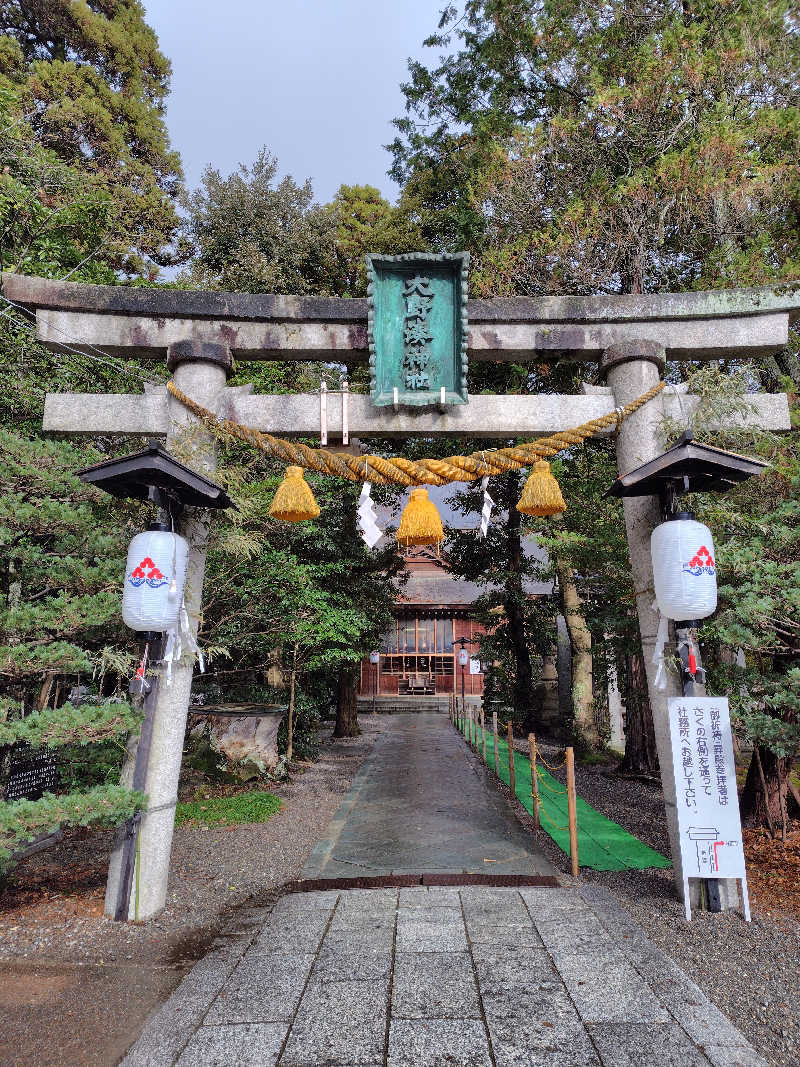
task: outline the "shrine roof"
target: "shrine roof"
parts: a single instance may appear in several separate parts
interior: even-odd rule
[[[398,605],[442,607],[466,607],[471,605],[483,594],[498,588],[493,585],[484,586],[457,578],[446,573],[412,572],[399,594],[396,601]],[[553,590],[551,583],[529,581],[523,583],[524,591],[531,596],[542,596],[551,594]]]

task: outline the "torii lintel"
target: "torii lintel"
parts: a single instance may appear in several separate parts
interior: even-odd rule
[[[365,361],[367,354],[367,300],[359,299],[231,293],[91,285],[8,274],[2,274],[3,295],[35,314],[38,338],[55,349],[64,344],[101,350],[117,357],[164,358],[170,345],[188,339],[224,344],[240,359]],[[699,359],[764,357],[786,346],[790,324],[800,315],[800,281],[764,288],[636,295],[501,298],[468,301],[468,346],[472,359],[516,362],[550,358],[597,359],[610,346],[644,338],[663,346],[667,357]]]

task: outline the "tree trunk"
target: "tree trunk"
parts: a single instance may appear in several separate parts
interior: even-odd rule
[[[358,723],[356,693],[357,666],[349,665],[341,668],[338,676],[337,695],[336,723],[333,736],[338,738],[358,736],[361,731]]]
[[[760,745],[758,749],[760,755],[767,792],[766,802],[754,750],[749,767],[744,787],[740,799],[740,809],[743,825],[768,827],[769,823],[767,816],[768,811],[776,834],[780,834],[783,819],[786,808],[788,790],[787,781],[794,762],[794,757],[778,757],[766,747]]]
[[[508,563],[507,594],[503,605],[508,623],[512,654],[514,659],[513,705],[515,716],[521,723],[523,733],[537,732],[540,726],[533,690],[532,664],[525,629],[524,601],[525,597],[522,580],[523,554],[521,531],[521,514],[516,509],[521,487],[520,474],[514,473],[506,478],[507,498]]]
[[[601,743],[594,717],[592,643],[591,633],[582,610],[583,606],[576,585],[572,566],[557,558],[556,567],[559,580],[563,612],[572,648],[572,694],[573,728],[576,744],[581,747],[592,751],[601,748]]]
[[[659,765],[652,713],[649,701],[645,663],[640,649],[626,657],[626,688],[625,699],[626,707],[625,750],[624,757],[619,769],[622,773],[634,774],[657,775],[659,771]]]
[[[287,730],[288,735],[287,748],[287,761],[291,762],[293,755],[293,736],[294,718],[295,700],[296,670],[298,646],[296,642],[293,647],[293,651],[292,666],[290,676],[290,689]]]

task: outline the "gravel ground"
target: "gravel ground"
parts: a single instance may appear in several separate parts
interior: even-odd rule
[[[115,923],[102,915],[105,877],[112,834],[88,832],[69,835],[59,846],[30,858],[17,869],[21,887],[7,889],[0,901],[0,1065],[35,1067],[105,1067],[118,1063],[153,1009],[167,999],[188,970],[218,936],[235,936],[244,901],[267,906],[279,895],[281,885],[296,878],[387,720],[363,715],[361,737],[331,742],[329,728],[324,734],[320,759],[290,781],[271,788],[284,799],[284,811],[263,824],[204,829],[181,827],[175,833],[167,907],[159,917],[142,925]],[[46,893],[35,892],[37,884],[46,887]]]
[[[331,741],[331,727],[325,728],[320,759],[287,782],[267,786],[285,802],[283,811],[262,824],[200,828],[179,827],[175,831],[167,904],[161,915],[145,924],[116,923],[102,916],[105,874],[113,834],[103,831],[68,837],[64,842],[25,861],[17,870],[17,876],[36,875],[38,868],[73,870],[78,866],[86,870],[87,885],[97,881],[89,907],[63,898],[54,877],[49,899],[22,914],[16,909],[13,889],[0,897],[0,959],[43,958],[57,962],[144,959],[177,963],[198,958],[204,945],[237,906],[266,894],[298,876],[307,857],[346,792],[357,769],[388,721],[383,717],[363,716],[361,737]]]
[[[797,988],[800,971],[800,924],[789,915],[752,909],[752,923],[746,924],[739,913],[712,914],[694,911],[691,923],[685,921],[682,906],[676,898],[671,869],[651,869],[640,871],[612,872],[581,871],[582,882],[600,884],[616,894],[621,903],[655,944],[675,961],[775,1067],[797,1067],[800,1062],[800,999]],[[657,783],[616,777],[607,766],[576,766],[576,790],[588,803],[663,854],[670,855],[661,788]],[[569,860],[544,832],[538,833],[538,844],[561,874],[564,885],[573,884],[569,871]],[[535,833],[532,819],[518,801],[514,801],[519,819]],[[544,758],[557,760],[562,748],[541,743]],[[527,754],[527,742],[518,741],[515,746]],[[511,791],[495,778],[509,800]],[[555,775],[563,781],[563,771]]]

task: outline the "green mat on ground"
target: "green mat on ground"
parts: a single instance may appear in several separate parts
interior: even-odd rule
[[[671,867],[671,861],[642,842],[616,823],[602,815],[578,796],[576,802],[579,866],[600,871]],[[569,855],[568,809],[565,787],[541,765],[537,763],[540,809],[540,825],[565,854]],[[532,815],[531,768],[529,757],[515,750],[515,791],[517,797],[528,812]],[[509,786],[508,743],[499,737],[498,742],[498,770],[500,778]],[[488,767],[494,769],[494,734],[486,729],[486,750]],[[459,717],[457,724],[466,737],[469,723]],[[477,726],[478,751],[482,752],[481,728]]]

